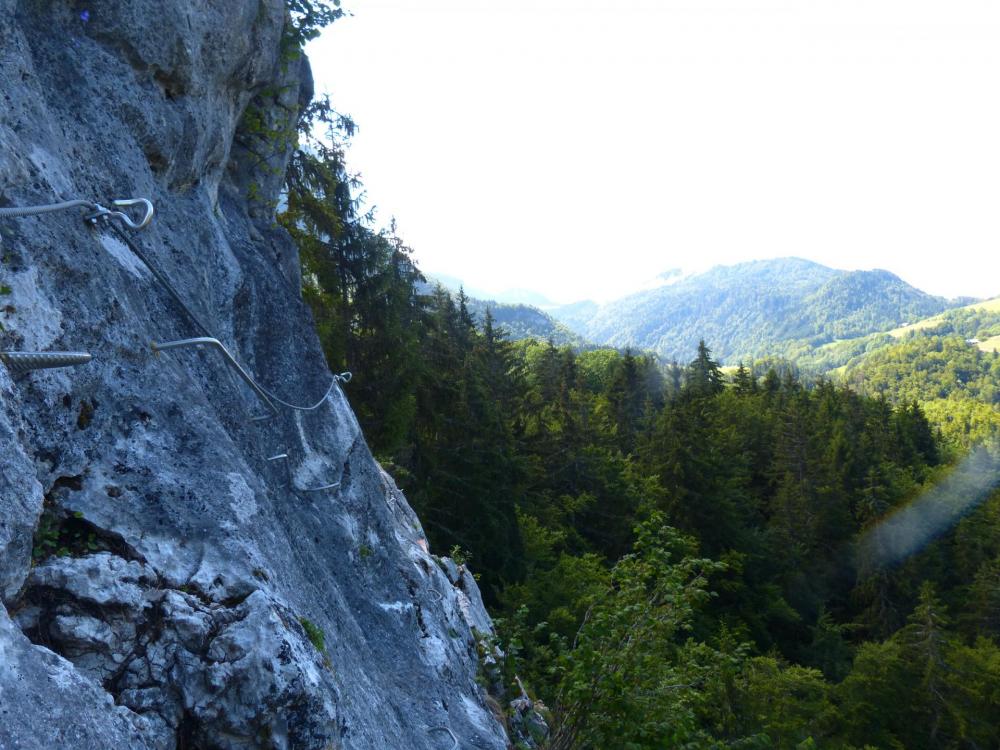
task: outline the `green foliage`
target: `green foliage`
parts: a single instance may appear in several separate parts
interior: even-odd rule
[[[61,537],[59,524],[51,514],[43,513],[39,520],[35,533],[32,554],[33,561],[37,562],[51,555],[65,556],[69,555],[69,549],[61,544]]]
[[[286,7],[289,14],[290,22],[286,30],[286,38],[299,47],[318,36],[323,28],[344,15],[344,11],[340,8],[341,0],[286,0]]]
[[[723,391],[723,378],[720,367],[711,357],[711,352],[702,339],[698,345],[696,358],[688,367],[685,374],[683,393],[688,398],[703,398],[717,395]]]
[[[91,527],[84,522],[82,513],[75,513],[67,516],[47,507],[40,517],[34,535],[32,550],[32,562],[37,563],[51,556],[80,556],[103,549]]]
[[[260,180],[271,181],[282,174],[287,154],[298,147],[300,134],[308,141],[311,136],[310,130],[317,121],[330,123],[337,119],[326,100],[321,99],[301,109],[296,91],[290,86],[268,85],[256,91],[244,110],[235,139],[234,157],[249,162],[241,165],[241,171],[251,175],[246,185],[246,199],[256,209],[265,208],[269,214],[278,206],[277,198],[262,193]],[[281,72],[286,72],[290,65],[301,58],[305,44],[319,35],[322,29],[343,15],[339,0],[285,0],[286,16],[281,39]],[[340,118],[342,123],[349,122],[349,118]],[[265,12],[262,4],[259,12]]]
[[[831,688],[819,671],[800,666],[787,664],[772,656],[750,658],[742,663],[731,684],[732,705],[730,711],[730,723],[723,735],[733,744],[740,745],[739,739],[747,738],[764,747],[799,749],[826,745],[828,737],[836,727],[837,711],[831,699]]]
[[[367,227],[366,217],[358,216],[352,191],[357,185],[344,166],[342,140],[353,132],[353,122],[333,111],[325,101],[309,109],[301,126],[307,129],[327,126],[328,140],[309,140],[310,148],[295,151],[286,176],[287,207],[277,218],[297,243],[302,264],[303,296],[310,305],[330,367],[362,374],[352,384],[356,410],[366,426],[366,436],[379,452],[390,452],[404,442],[416,408],[413,385],[422,370],[417,354],[424,315],[415,286],[424,280],[409,258],[410,251],[394,233],[375,233]]]
[[[962,644],[948,627],[949,619],[931,584],[925,583],[922,587],[917,605],[904,627],[884,643],[866,643],[859,649],[851,673],[838,688],[844,734],[849,741],[875,743],[879,746],[919,748],[995,746],[1000,739],[999,706],[996,702],[1000,649],[991,639],[979,638],[971,645]]]
[[[322,654],[326,654],[325,639],[325,635],[322,629],[317,625],[303,616],[299,616],[299,621],[305,632],[308,638],[315,648]]]
[[[454,545],[449,552],[449,557],[459,566],[464,566],[469,562],[472,556],[467,550],[462,549],[462,547],[458,545]]]
[[[846,376],[849,381],[871,393],[886,393],[898,401],[928,400],[947,398],[954,396],[977,400],[990,404],[1000,404],[1000,388],[997,378],[1000,373],[1000,361],[991,354],[983,352],[960,336],[921,335],[912,337],[896,345],[871,354],[862,365],[848,370]]]
[[[609,584],[588,610],[571,649],[559,658],[560,679],[557,695],[558,726],[551,743],[551,748],[675,746],[698,737],[693,714],[685,705],[692,688],[688,681],[692,668],[681,647],[683,634],[690,630],[695,609],[707,600],[707,577],[722,567],[718,564],[695,556],[695,543],[664,524],[663,514],[654,514],[638,528],[634,552],[623,557],[612,569]]]
[[[995,443],[1000,437],[1000,358],[994,353],[984,352],[961,336],[918,333],[894,345],[874,352],[844,372],[844,379],[861,392],[882,395],[897,403],[919,402],[930,419],[953,447],[965,448],[984,443]]]

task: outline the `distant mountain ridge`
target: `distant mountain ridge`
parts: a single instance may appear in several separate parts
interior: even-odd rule
[[[800,258],[791,257],[721,266],[655,289],[639,292],[599,307],[581,304],[552,309],[552,315],[594,344],[652,350],[667,359],[685,361],[694,355],[699,339],[704,339],[719,360],[726,363],[775,355],[886,330],[936,314],[967,301],[950,301],[918,290],[887,270],[842,271]]]
[[[472,296],[456,277],[440,276],[428,276],[428,282],[421,292],[429,294],[438,282],[455,297],[461,288],[467,295],[467,307],[480,325],[484,321],[487,308],[491,313],[497,326],[507,333],[512,340],[531,338],[550,340],[558,346],[569,345],[575,348],[586,348],[586,342],[569,327],[535,305],[526,303],[508,303],[487,297],[483,298]],[[543,296],[526,290],[509,290],[512,295],[522,294],[527,298],[535,297],[544,300]],[[488,294],[480,291],[479,294]]]
[[[557,346],[569,345],[579,349],[588,347],[584,339],[546,312],[532,305],[499,303],[493,300],[481,300],[469,297],[468,308],[480,324],[484,320],[487,308],[489,309],[497,325],[505,331],[512,340],[531,338],[550,340]]]

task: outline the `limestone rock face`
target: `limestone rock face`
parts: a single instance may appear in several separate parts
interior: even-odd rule
[[[107,226],[87,226],[79,209],[36,217],[0,220],[0,351],[88,350],[94,361],[78,368],[37,371],[15,377],[0,367],[0,748],[297,748],[504,749],[508,740],[478,683],[477,633],[491,627],[471,575],[429,554],[419,521],[391,480],[373,460],[349,404],[350,386],[336,386],[321,408],[252,421],[267,409],[212,349],[180,349],[154,355],[148,344],[200,335],[144,262]],[[130,236],[196,316],[265,387],[291,403],[314,404],[332,381],[301,299],[295,248],[269,217],[291,144],[277,136],[312,92],[306,64],[281,53],[286,11],[282,0],[0,0],[0,207],[73,199],[149,198],[158,208],[153,225]]]

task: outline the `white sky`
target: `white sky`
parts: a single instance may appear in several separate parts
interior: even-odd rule
[[[536,289],[559,301],[620,297],[670,267],[698,270],[720,263],[793,255],[841,268],[887,268],[925,291],[945,295],[1000,295],[1000,5],[996,0],[728,0],[343,0],[352,16],[339,20],[309,47],[318,89],[361,127],[347,155],[384,223],[393,215],[423,270],[459,276],[472,286],[496,292],[513,287]]]

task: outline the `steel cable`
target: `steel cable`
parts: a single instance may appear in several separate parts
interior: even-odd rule
[[[97,210],[98,204],[90,201],[77,199],[58,203],[24,207],[0,207],[0,218],[18,218],[55,212],[80,207]]]
[[[85,208],[94,212],[84,218],[92,226],[103,220],[112,231],[148,269],[154,278],[173,300],[201,336],[195,339],[188,339],[153,345],[154,351],[187,346],[210,345],[219,349],[230,368],[236,372],[265,404],[273,414],[277,414],[276,403],[293,410],[306,412],[318,409],[330,396],[338,382],[350,382],[352,375],[349,371],[334,375],[328,388],[317,402],[308,406],[298,405],[285,400],[259,384],[237,361],[220,341],[212,336],[208,328],[190,308],[168,278],[131,238],[109,220],[113,218],[119,220],[132,230],[141,230],[151,222],[155,212],[153,205],[148,199],[114,199],[113,206],[120,207],[143,206],[144,214],[137,224],[127,213],[108,209],[95,202],[81,199],[22,207],[0,207],[0,218],[18,218],[46,214],[76,208]],[[11,358],[3,360],[10,368],[30,369],[80,364],[87,355],[80,353],[71,353],[76,360],[70,363],[63,357],[59,365],[52,355],[31,354],[32,361],[22,357],[16,362]],[[340,482],[317,488],[309,488],[304,491],[314,491],[338,487]]]
[[[117,199],[112,201],[112,205],[119,207],[141,206],[144,210],[143,216],[137,223],[125,212],[111,210],[93,201],[78,199],[54,203],[31,206],[7,207],[0,207],[0,218],[19,218],[56,212],[76,208],[87,208],[95,213],[86,217],[86,221],[95,225],[98,219],[116,218],[134,230],[140,230],[144,228],[151,222],[155,212],[153,205],[148,199],[138,199]]]
[[[260,396],[267,396],[262,399],[271,410],[276,412],[273,402],[297,411],[312,411],[318,409],[329,397],[338,381],[348,383],[353,375],[349,372],[334,375],[329,386],[321,398],[315,403],[309,406],[303,406],[286,401],[261,385],[242,368],[219,340],[212,336],[208,329],[188,306],[163,272],[158,269],[132,239],[117,227],[111,226],[112,230],[146,266],[160,284],[174,300],[202,336],[198,339],[183,340],[185,345],[206,344],[218,347],[227,361],[247,384]],[[173,348],[161,343],[158,348]],[[173,342],[175,346],[181,342]]]

